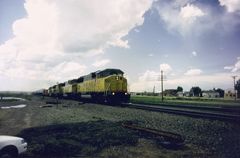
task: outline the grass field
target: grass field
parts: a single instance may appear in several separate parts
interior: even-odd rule
[[[164,99],[162,102],[161,96],[143,96],[137,95],[139,96],[131,96],[130,102],[135,103],[155,104],[167,104],[165,103],[172,104],[183,104],[200,105],[210,105],[214,106],[218,105],[227,106],[240,106],[240,101],[228,100],[222,99],[224,98],[215,99],[211,99],[199,97],[164,97]]]

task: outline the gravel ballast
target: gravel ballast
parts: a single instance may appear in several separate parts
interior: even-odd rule
[[[7,131],[10,134],[12,133],[6,129],[2,129],[7,121],[4,121],[4,117],[13,114],[18,110],[22,114],[22,118],[31,116],[31,123],[28,122],[28,127],[34,128],[55,125],[90,122],[107,121],[113,123],[117,123],[125,121],[135,121],[141,126],[176,133],[182,135],[185,139],[185,146],[181,149],[175,150],[167,149],[158,145],[156,141],[144,137],[138,138],[137,144],[118,144],[115,140],[115,144],[102,149],[96,156],[107,157],[146,157],[148,154],[148,157],[201,157],[236,158],[240,157],[240,125],[237,123],[233,123],[215,120],[194,118],[157,112],[152,112],[124,107],[118,107],[88,103],[80,103],[76,101],[62,100],[61,104],[50,107],[42,108],[40,107],[46,105],[46,100],[32,99],[32,101],[26,101],[28,105],[25,109],[10,109],[3,111],[0,118],[1,122],[0,135]],[[22,132],[25,126],[20,127],[18,125],[19,130],[15,130],[12,134],[16,135]],[[10,124],[8,121],[8,126],[15,125],[13,120]],[[105,124],[103,131],[107,130],[107,124]],[[83,157],[91,157],[94,155],[86,155]],[[135,141],[135,135],[134,137],[134,143]]]

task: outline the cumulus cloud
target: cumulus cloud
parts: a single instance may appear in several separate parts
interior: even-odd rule
[[[184,73],[184,75],[189,76],[194,76],[202,74],[202,70],[198,69],[189,69],[188,71]]]
[[[162,64],[160,64],[160,71],[162,71],[166,74],[171,72],[172,71],[172,67],[168,64],[164,63]]]
[[[170,72],[172,72],[172,67],[168,64],[164,63],[159,65],[160,68],[159,71],[147,70],[142,74],[138,77],[138,81],[131,84],[130,87],[131,91],[139,91],[152,90],[152,89],[155,85],[159,84],[161,76],[161,70],[163,71],[164,75],[164,80],[166,80],[166,75],[169,75]]]
[[[97,61],[91,65],[95,66],[93,67],[102,67],[108,64],[109,62],[110,64],[110,60],[108,59],[102,59],[104,60]]]
[[[166,0],[162,0],[154,3],[157,10],[161,19],[165,24],[165,26],[170,33],[178,33],[185,37],[185,36],[198,35],[198,36],[205,32],[210,31],[216,31],[217,34],[222,34],[230,32],[236,30],[240,24],[239,15],[234,13],[239,13],[239,0],[220,0],[219,6],[213,6],[211,2],[207,3],[201,3],[200,1],[190,0],[171,0],[173,1]],[[220,5],[227,7],[226,11],[215,8],[217,7],[221,7]]]
[[[231,12],[240,11],[240,0],[219,0],[221,6],[225,6],[228,12]]]
[[[75,73],[82,72],[86,66],[81,63],[85,57],[94,56],[103,53],[106,48],[112,46],[128,48],[130,47],[127,40],[123,40],[123,37],[127,35],[129,31],[137,26],[142,25],[144,21],[143,15],[151,6],[152,1],[148,0],[120,0],[116,2],[115,1],[107,0],[103,2],[92,0],[71,1],[65,0],[57,1],[59,0],[26,0],[24,5],[27,15],[27,16],[14,22],[13,27],[13,31],[14,37],[0,46],[0,73],[6,76],[10,76],[18,78],[20,74],[27,74],[22,77],[28,77],[32,79],[44,77],[51,72],[61,74],[62,69],[58,67],[73,65],[74,61],[80,65],[74,67],[82,69],[78,71],[74,68],[74,72],[70,68],[66,68],[64,71]],[[13,69],[10,71],[5,71],[9,68]],[[50,79],[55,77],[49,77]]]
[[[139,77],[139,81],[155,81],[159,80],[160,76],[160,73],[158,72],[153,71],[149,70],[147,70],[144,74]]]
[[[193,4],[190,3],[190,0],[189,1],[179,1],[175,0],[177,1],[169,1],[165,2],[165,1],[159,3],[156,7],[161,18],[166,24],[169,31],[175,30],[176,31],[183,35],[185,35],[191,32],[197,25],[200,18],[204,16],[205,14],[201,9]]]
[[[186,21],[191,23],[195,21],[198,18],[196,17],[200,17],[204,15],[203,11],[199,8],[191,4],[187,4],[187,5],[181,8],[180,13],[179,13],[181,18],[185,19]]]
[[[191,76],[181,75],[170,78],[167,79],[169,80],[164,81],[164,89],[173,89],[178,87],[176,86],[181,86],[185,89],[183,90],[189,91],[192,86],[199,86],[204,90],[209,90],[209,87],[219,87],[225,89],[232,87],[232,80],[231,76],[234,74],[224,73],[214,73],[216,74],[207,75]],[[131,89],[131,91],[136,92],[141,92],[145,91],[152,92],[154,86],[156,87],[156,91],[159,92],[160,92],[161,85],[160,81],[151,81],[137,80],[139,81],[133,83],[130,85]]]
[[[231,74],[227,73],[214,73],[216,74],[205,75],[191,76],[187,76],[183,75],[178,77],[178,78],[169,79],[166,83],[166,86],[169,87],[176,87],[177,85],[181,85],[187,90],[191,90],[189,89],[193,86],[199,86],[203,89],[208,90],[210,86],[211,87],[219,87],[225,89],[226,89],[232,86],[231,84],[232,78],[231,79]]]
[[[160,81],[160,72],[152,71],[153,70],[148,70],[146,71],[142,74],[139,76],[137,81],[129,85],[130,86],[130,90],[133,92],[138,92],[149,91],[151,90],[152,92],[152,88]]]
[[[169,74],[172,70],[171,66],[169,64],[163,63],[164,64],[160,64],[160,68],[159,70],[161,71],[157,71],[149,70],[145,71],[138,79],[140,81],[158,81],[160,80],[161,72],[162,71],[163,71],[165,76],[165,74]]]
[[[239,61],[237,61],[236,65],[235,63],[233,70],[232,68],[232,72],[238,72],[240,69],[240,59]]]
[[[50,80],[57,81],[61,81],[61,82],[65,81],[69,79],[77,78],[78,77],[85,72],[86,66],[75,62],[64,62],[57,65],[51,69],[49,71],[46,76],[47,79]]]
[[[235,67],[231,66],[225,66],[224,69],[227,70],[231,70]]]
[[[240,70],[240,59],[238,56],[237,61],[234,65],[229,66],[225,66],[224,69],[227,70],[231,70],[231,72],[239,72]]]

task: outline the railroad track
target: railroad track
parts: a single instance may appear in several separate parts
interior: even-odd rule
[[[123,106],[125,107],[139,109],[151,111],[162,112],[173,114],[180,115],[188,116],[198,118],[204,118],[220,120],[227,121],[235,122],[239,123],[240,121],[240,109],[238,108],[217,107],[204,106],[184,105],[176,105],[170,104],[172,105],[166,104],[157,105],[151,104],[152,105],[139,104],[127,103],[123,103],[119,106]],[[106,104],[103,103],[105,106],[107,103]],[[86,102],[88,102],[87,99]]]
[[[192,117],[201,118],[213,119],[227,121],[235,122],[239,122],[240,120],[240,115],[236,114],[218,112],[206,111],[207,110],[202,111],[201,108],[197,109],[198,108],[192,109],[190,107],[190,109],[178,107],[174,107],[168,106],[164,107],[162,106],[158,106],[139,104],[126,103],[121,105],[130,108],[139,109],[151,111],[162,112],[173,114],[188,116]]]
[[[192,105],[176,104],[171,104],[163,103],[165,104],[160,103],[162,104],[147,104],[149,105],[161,107],[168,107],[172,108],[170,107],[177,108],[182,108],[198,110],[209,111],[222,112],[227,113],[225,112],[234,113],[240,115],[240,107],[234,106],[229,106],[227,107],[223,105],[212,106],[200,105]],[[142,105],[144,105],[143,103]]]

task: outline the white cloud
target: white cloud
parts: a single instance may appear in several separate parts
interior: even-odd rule
[[[232,72],[238,72],[240,69],[240,60],[238,60],[235,64],[232,70]]]
[[[68,80],[71,79],[80,77],[85,71],[87,67],[78,63],[74,62],[64,62],[62,63],[61,63],[52,68],[46,75],[46,78],[49,80],[58,82],[57,81],[63,82]]]
[[[79,66],[74,65],[81,70],[77,70],[73,67],[74,72],[70,69],[65,69],[64,71],[75,73],[81,72],[85,67],[83,63],[85,57],[91,57],[103,53],[106,48],[113,46],[129,48],[128,40],[123,40],[123,37],[127,35],[129,31],[137,26],[142,25],[144,21],[144,13],[151,7],[152,1],[150,0],[120,0],[116,2],[111,0],[107,0],[103,2],[98,1],[80,0],[82,1],[56,0],[26,0],[24,5],[27,15],[27,16],[14,22],[13,27],[13,31],[14,37],[0,46],[0,74],[10,77],[10,76],[18,79],[22,74],[22,77],[32,79],[44,79],[48,73],[51,79],[55,74],[50,74],[51,71],[56,72],[51,68],[59,69],[59,67],[71,65],[78,62]]]
[[[130,46],[128,44],[128,40],[122,41],[124,40],[118,39],[112,42],[108,42],[109,45],[117,47],[130,48]]]
[[[155,81],[159,80],[160,76],[160,73],[158,72],[153,71],[149,70],[147,70],[144,74],[139,77],[139,81]]]
[[[219,0],[221,6],[225,6],[226,7],[228,12],[231,12],[240,11],[240,0]]]
[[[150,57],[153,57],[155,55],[151,53],[147,55]]]
[[[184,75],[189,76],[194,76],[202,74],[202,70],[198,69],[190,69],[185,73],[184,74]]]
[[[235,67],[231,66],[225,66],[224,69],[227,70],[231,70]]]
[[[188,36],[196,35],[198,36],[208,31],[215,32],[218,34],[223,34],[231,32],[237,29],[240,23],[239,17],[240,9],[240,5],[239,0],[220,0],[222,5],[227,7],[227,11],[216,11],[215,4],[214,6],[210,4],[204,3],[199,3],[194,0],[171,0],[173,1],[165,0],[160,0],[162,1],[155,2],[154,5],[158,12],[161,19],[166,25],[167,30],[171,33],[178,33],[185,37]],[[239,14],[229,14],[229,10],[233,12]]]
[[[102,67],[108,64],[109,62],[110,64],[110,60],[108,59],[102,59],[104,60],[96,61],[95,63],[91,64],[96,67]]]
[[[164,64],[160,64],[160,71],[162,71],[166,74],[172,71],[172,69],[170,65],[169,64],[163,63]]]
[[[142,92],[146,91],[151,92],[153,91],[153,87],[159,84],[158,82],[150,81],[152,82],[148,81],[149,82],[145,81],[139,81],[132,83],[130,86],[130,91],[133,92]],[[156,92],[159,91],[157,86],[156,88]]]
[[[63,62],[52,67],[47,67],[46,64],[38,63],[40,64],[34,64],[34,68],[33,66],[32,68],[33,64],[22,63],[20,62],[15,62],[13,67],[9,67],[6,71],[5,76],[12,79],[22,79],[39,80],[43,80],[55,82],[59,81],[60,82],[66,81],[66,80],[79,77],[81,75],[83,75],[83,73],[86,69],[86,66],[75,62]]]
[[[187,4],[186,6],[182,7],[179,14],[180,14],[180,18],[181,16],[182,18],[187,20],[189,22],[194,22],[195,19],[196,21],[197,17],[200,17],[204,15],[203,11],[197,7],[191,4]]]
[[[164,89],[170,89],[177,88],[177,86],[182,86],[184,90],[185,91],[189,91],[192,86],[199,86],[204,90],[208,90],[214,88],[220,88],[227,89],[231,87],[232,87],[232,80],[231,76],[235,74],[229,73],[214,73],[216,74],[207,75],[189,76],[181,75],[177,76],[173,76],[165,81],[164,82]],[[131,89],[131,91],[136,92],[141,92],[145,91],[152,92],[154,86],[156,87],[156,91],[159,92],[161,87],[161,85],[160,81],[156,81],[138,80],[139,81],[135,82],[130,85]]]
[[[184,36],[190,33],[191,33],[191,31],[195,29],[198,24],[198,20],[206,14],[198,7],[193,4],[190,4],[190,0],[189,2],[187,1],[182,2],[180,1],[173,1],[171,2],[165,3],[161,3],[158,5],[156,7],[160,16],[167,25],[168,30],[170,31],[174,30],[178,32]]]
[[[193,56],[197,56],[197,52],[195,51],[193,51],[192,54]]]
[[[163,76],[165,81],[166,77],[166,75],[172,76],[174,75],[169,73],[172,72],[172,69],[170,65],[165,63],[162,64],[160,64],[160,71],[155,71],[149,70],[145,71],[142,75],[139,76],[138,81],[131,84],[130,87],[131,91],[139,91],[152,90],[152,89],[155,85],[160,84],[161,70],[165,71],[163,72],[164,76]]]
[[[220,88],[226,89],[232,86],[231,82],[232,82],[231,74],[229,73],[216,73],[214,74],[207,75],[189,76],[184,76],[184,75],[177,78],[171,79],[170,79],[166,82],[166,86],[169,87],[176,87],[177,85],[181,85],[185,88],[184,89],[188,90],[193,86],[199,86],[203,89],[206,90],[219,87]]]
[[[233,65],[229,66],[225,66],[224,69],[227,70],[231,70],[231,72],[239,72],[240,70],[240,59],[238,56],[237,58],[237,62]]]

